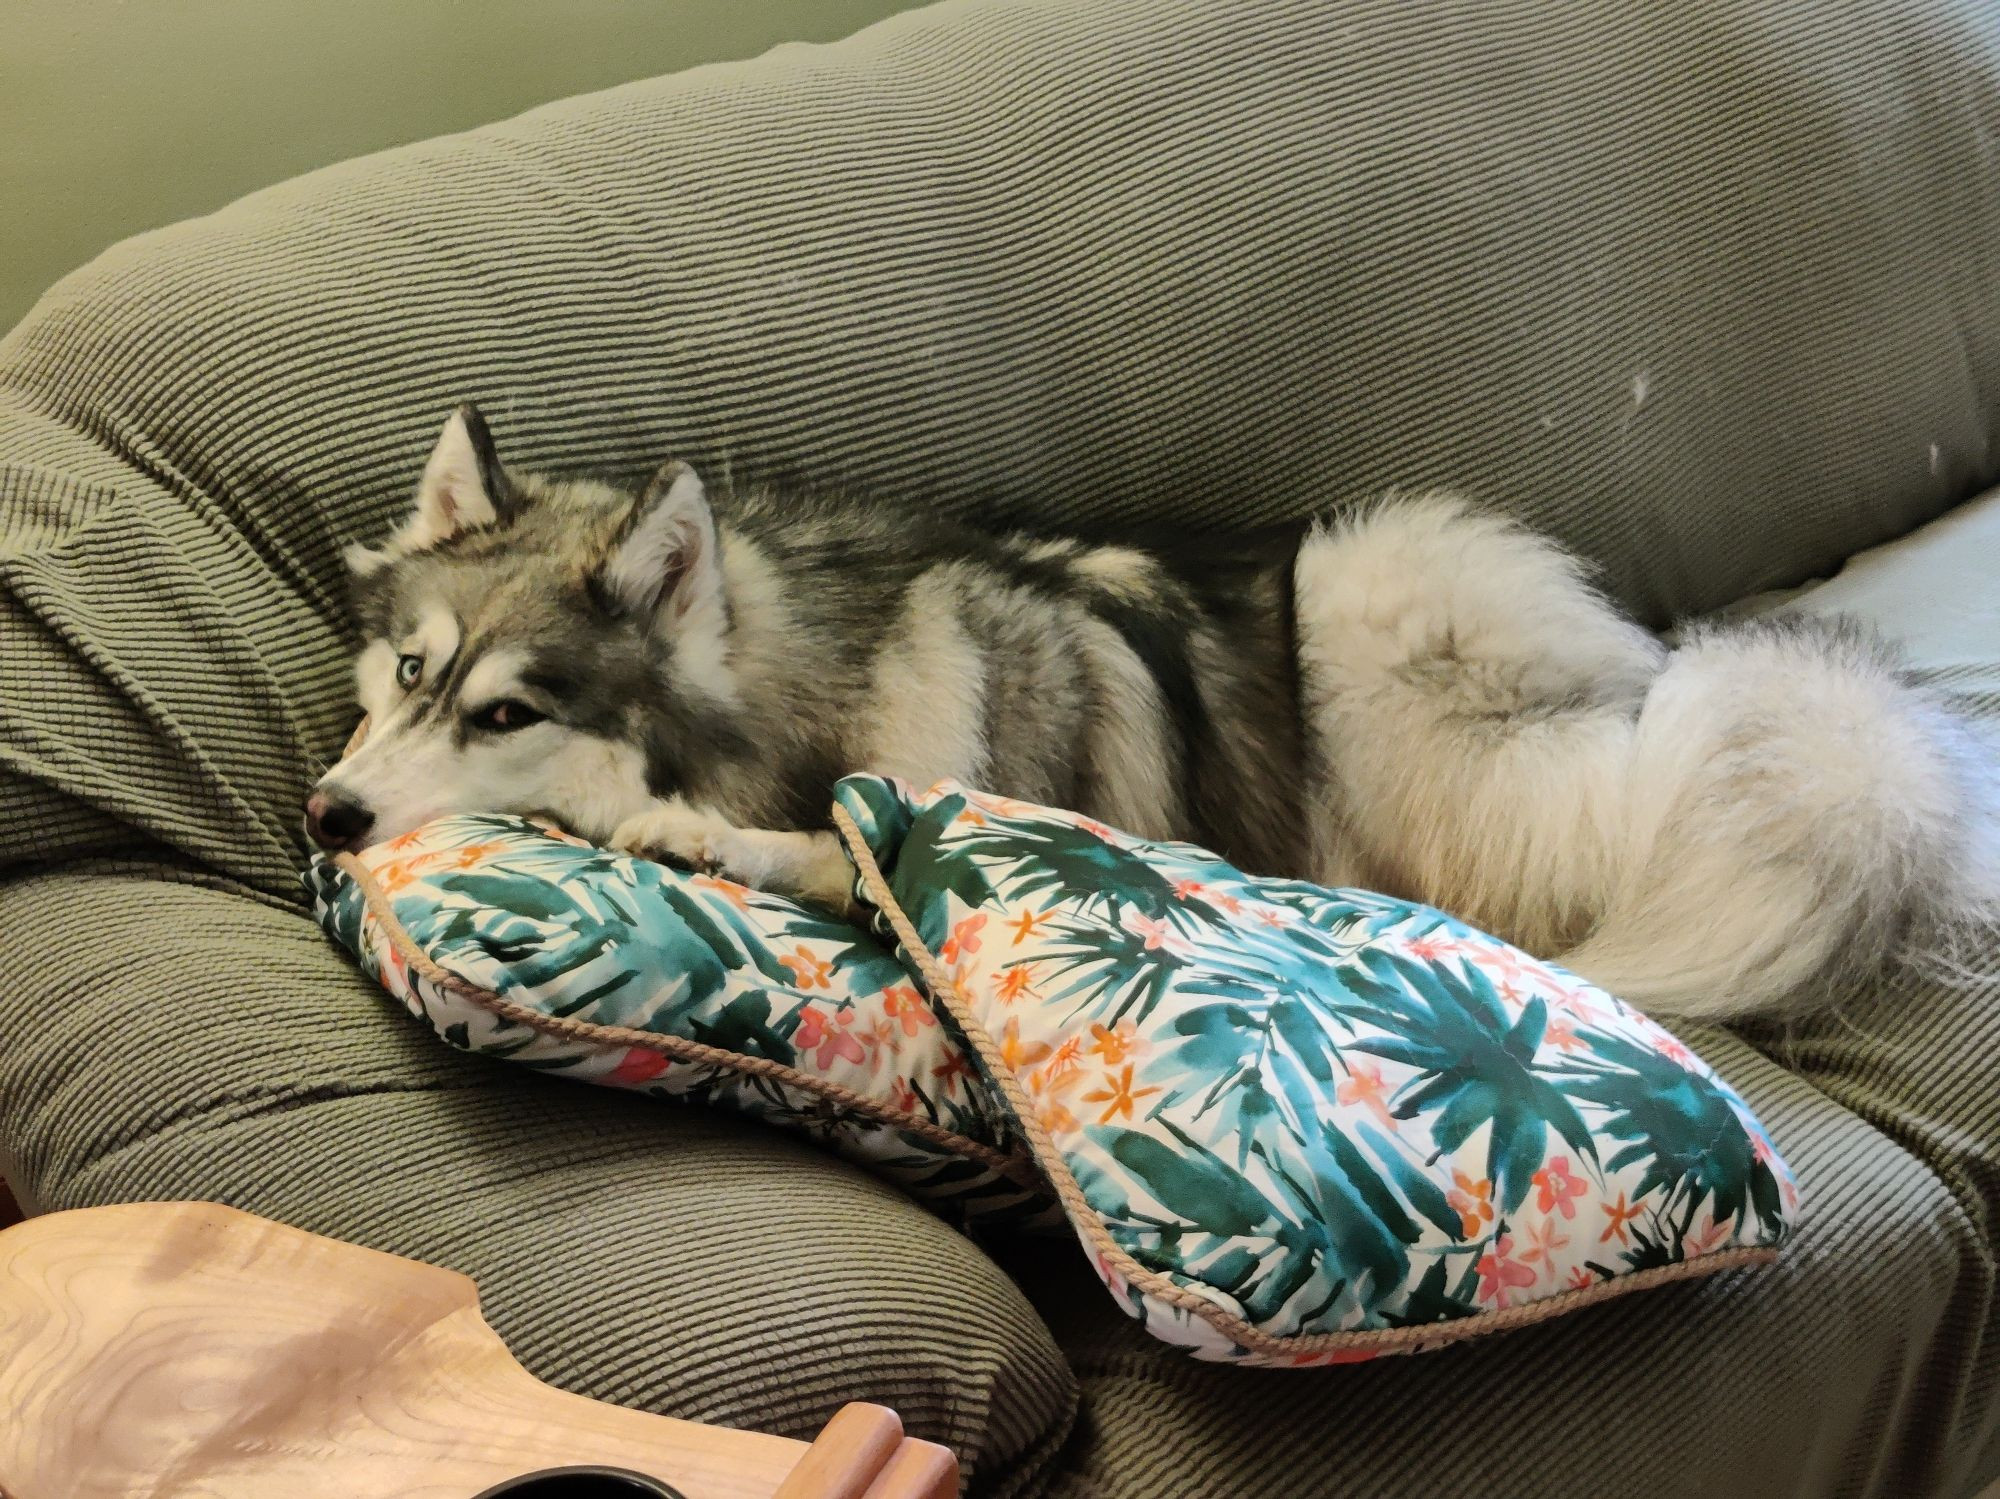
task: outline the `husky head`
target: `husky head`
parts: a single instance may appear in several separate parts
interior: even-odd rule
[[[363,745],[319,780],[306,804],[305,831],[323,848],[357,850],[454,811],[545,814],[581,836],[603,841],[618,823],[676,787],[680,768],[728,738],[733,688],[727,665],[729,619],[718,540],[702,482],[686,464],[668,463],[637,493],[590,481],[556,480],[504,469],[480,413],[464,405],[447,420],[419,483],[413,513],[379,548],[350,548],[357,616],[366,642],[356,665],[358,695],[370,727]]]

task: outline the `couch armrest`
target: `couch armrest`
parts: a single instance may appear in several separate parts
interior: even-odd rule
[[[1067,1432],[1075,1385],[1046,1328],[1009,1279],[968,1240],[885,1185],[809,1146],[735,1120],[525,1074],[445,1049],[394,1009],[297,912],[198,884],[98,872],[0,883],[0,1137],[27,1193],[46,1210],[134,1200],[213,1199],[324,1234],[461,1270],[478,1280],[487,1317],[531,1372],[592,1397],[714,1424],[746,1426],[808,1439],[844,1401],[874,1400],[899,1410],[912,1434],[953,1447],[980,1488],[1031,1474]]]

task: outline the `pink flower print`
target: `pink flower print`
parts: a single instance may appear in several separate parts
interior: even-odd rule
[[[1478,955],[1479,963],[1504,979],[1532,977],[1532,964],[1521,953],[1510,947],[1495,942]]]
[[[891,1104],[896,1111],[905,1114],[917,1114],[920,1108],[920,1100],[910,1081],[899,1076],[892,1081],[891,1090]]]
[[[1719,1221],[1710,1213],[1701,1229],[1690,1232],[1683,1242],[1683,1253],[1685,1258],[1694,1258],[1714,1252],[1728,1240],[1734,1219],[1727,1217]]]
[[[1350,1064],[1348,1077],[1337,1086],[1336,1101],[1343,1105],[1359,1104],[1368,1109],[1386,1128],[1394,1128],[1394,1121],[1386,1101],[1386,1086],[1378,1065],[1366,1062],[1357,1062]]]
[[[1544,1034],[1544,1043],[1565,1052],[1586,1049],[1586,1045],[1569,1025],[1558,1020],[1549,1023]]]
[[[1412,957],[1424,963],[1435,963],[1452,954],[1455,945],[1432,936],[1406,940],[1404,950]]]
[[[860,1034],[871,1065],[885,1052],[893,1052],[898,1032],[896,1025],[886,1018],[878,1017],[866,1031]]]
[[[800,1012],[799,1023],[793,1038],[799,1049],[805,1051],[817,1050],[815,1065],[824,1071],[836,1056],[854,1062],[863,1062],[865,1055],[860,1039],[851,1032],[855,1017],[851,1010],[826,1012],[808,1004]]]
[[[1479,1279],[1477,1298],[1482,1301],[1492,1301],[1497,1308],[1508,1305],[1509,1288],[1533,1286],[1538,1276],[1533,1268],[1514,1259],[1512,1235],[1502,1234],[1479,1259],[1476,1266]]]
[[[793,954],[779,957],[778,962],[792,973],[796,986],[803,990],[830,989],[830,978],[834,970],[832,963],[816,956],[804,944],[798,944]]]
[[[1210,903],[1230,916],[1235,916],[1241,913],[1242,901],[1233,895],[1223,894],[1217,894],[1211,898]]]
[[[1555,1274],[1557,1253],[1570,1245],[1570,1239],[1558,1232],[1556,1220],[1545,1218],[1529,1229],[1526,1236],[1530,1247],[1520,1256],[1523,1263],[1536,1265],[1551,1274]]]
[[[1112,829],[1105,825],[1092,819],[1080,817],[1075,820],[1075,826],[1106,842],[1112,841],[1115,835]]]
[[[1126,929],[1134,935],[1144,938],[1144,950],[1150,952],[1165,949],[1171,953],[1182,945],[1178,936],[1164,918],[1148,918],[1134,911],[1127,914],[1124,924]]]
[[[922,1027],[936,1025],[936,1019],[921,995],[914,988],[899,985],[884,992],[883,1001],[885,1015],[900,1024],[904,1035],[915,1037]]]
[[[1574,1199],[1586,1192],[1587,1183],[1570,1172],[1568,1156],[1551,1157],[1546,1166],[1531,1177],[1532,1184],[1538,1189],[1537,1206],[1544,1213],[1556,1210],[1564,1219],[1573,1219],[1575,1215]]]
[[[945,964],[957,964],[962,955],[977,952],[980,946],[979,934],[986,922],[986,914],[980,913],[962,919],[954,925],[951,936],[943,945],[939,953]]]
[[[628,1049],[617,1065],[600,1080],[614,1086],[637,1086],[666,1072],[670,1064],[666,1056],[644,1048],[634,1047]]]
[[[1206,886],[1202,882],[1191,879],[1180,879],[1173,884],[1173,896],[1178,900],[1183,901],[1202,896],[1206,890]]]

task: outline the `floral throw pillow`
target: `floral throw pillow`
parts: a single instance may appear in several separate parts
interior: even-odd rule
[[[712,878],[597,849],[545,825],[513,817],[463,814],[438,820],[360,854],[316,859],[305,876],[321,926],[396,998],[450,1044],[569,1078],[717,1106],[812,1135],[951,1213],[967,1218],[1028,1218],[1046,1209],[1046,1190],[969,1060],[895,957],[863,931],[812,908]]]
[[[1797,1196],[1791,1175],[1740,1098],[1674,1037],[1616,998],[1432,909],[1379,895],[1248,876],[1200,848],[1134,839],[1079,816],[939,784],[920,794],[880,778],[843,781],[835,810],[866,896],[1005,1101],[1107,1287],[1153,1333],[1208,1359],[1299,1367],[1416,1351],[1542,1319],[1625,1291],[1769,1260],[1789,1231]]]

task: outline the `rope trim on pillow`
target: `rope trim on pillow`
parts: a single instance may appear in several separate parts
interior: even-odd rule
[[[771,1059],[736,1053],[681,1037],[548,1015],[505,999],[444,969],[417,944],[394,913],[390,899],[357,855],[342,852],[334,862],[356,884],[399,956],[415,971],[440,988],[533,1031],[561,1038],[641,1048],[678,1060],[762,1078],[820,1097],[848,1112],[909,1133],[981,1165],[1024,1188],[1041,1191],[1048,1186],[1030,1156],[1006,1153],[948,1130],[926,1118],[904,1114],[846,1086],[817,1077]]]
[[[1281,1337],[1263,1331],[1193,1290],[1137,1261],[1107,1231],[1052,1141],[1018,1080],[962,990],[926,946],[893,895],[859,827],[844,807],[835,805],[832,816],[855,864],[863,890],[889,921],[903,947],[922,972],[934,1002],[947,1010],[1007,1099],[1031,1151],[1074,1225],[1124,1279],[1161,1301],[1200,1317],[1240,1345],[1257,1353],[1304,1355],[1368,1349],[1428,1348],[1530,1325],[1590,1304],[1651,1287],[1777,1260],[1774,1248],[1735,1248],[1631,1273],[1533,1301],[1438,1324]]]

